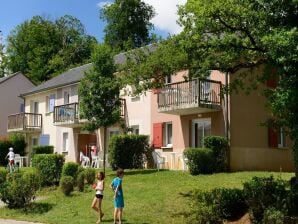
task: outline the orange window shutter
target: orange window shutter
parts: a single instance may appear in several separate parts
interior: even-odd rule
[[[154,148],[158,148],[162,147],[162,143],[163,139],[162,133],[163,123],[154,123],[153,126],[153,142]]]
[[[278,146],[278,134],[277,130],[276,130],[273,128],[269,127],[268,130],[268,139],[269,147],[273,148],[277,148]]]

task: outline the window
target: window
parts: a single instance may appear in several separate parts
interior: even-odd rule
[[[51,112],[55,111],[54,110],[55,102],[55,94],[52,94],[46,97],[47,101],[46,110],[48,113]]]
[[[24,103],[21,103],[20,106],[20,113],[24,113],[25,111]]]
[[[131,133],[134,134],[139,135],[139,125],[133,125],[129,128],[131,128]]]
[[[192,147],[199,148],[203,147],[204,146],[203,141],[203,139],[207,136],[211,135],[211,119],[197,119],[192,121]]]
[[[171,75],[167,75],[165,78],[165,84],[169,84],[172,83],[172,76]]]
[[[33,137],[32,140],[32,146],[34,146],[38,145],[38,138],[37,137]]]
[[[278,134],[278,148],[282,148],[286,147],[286,141],[285,143],[286,136],[283,128],[280,128]]]
[[[69,145],[68,133],[66,132],[67,133],[63,133],[63,150],[62,148],[63,152],[67,152],[68,151]]]
[[[64,104],[69,104],[70,100],[70,96],[69,92],[64,92]]]
[[[49,145],[50,143],[50,135],[46,134],[42,135],[41,135],[39,139],[39,143],[40,141],[39,145]]]
[[[165,143],[163,145],[167,147],[172,147],[172,124],[171,122],[169,123],[165,123],[163,130],[164,131],[164,135],[165,137],[163,142]]]

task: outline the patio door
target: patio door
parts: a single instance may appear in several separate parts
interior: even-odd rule
[[[209,118],[207,119],[197,119],[192,121],[192,147],[199,148],[204,147],[203,142],[204,137],[211,135],[211,119]]]

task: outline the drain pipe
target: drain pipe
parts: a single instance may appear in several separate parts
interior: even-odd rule
[[[230,170],[230,158],[231,154],[230,147],[230,130],[229,125],[230,127],[229,112],[229,96],[229,91],[226,90],[225,97],[225,118],[226,116],[225,123],[225,136],[227,140],[228,144],[228,151],[227,156],[228,170]],[[229,73],[225,73],[225,83],[226,87],[228,86],[229,82]]]

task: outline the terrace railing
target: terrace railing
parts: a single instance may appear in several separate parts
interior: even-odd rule
[[[42,116],[41,114],[29,113],[19,113],[17,114],[9,115],[8,118],[8,131],[40,131],[42,127]]]

